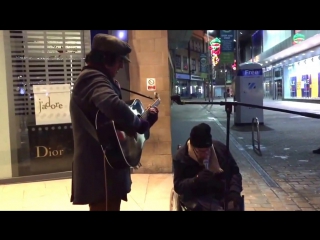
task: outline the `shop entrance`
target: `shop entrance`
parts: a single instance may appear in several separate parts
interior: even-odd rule
[[[283,96],[281,95],[283,95],[282,92],[282,79],[278,79],[280,80],[276,80],[274,83],[274,100],[281,100]]]

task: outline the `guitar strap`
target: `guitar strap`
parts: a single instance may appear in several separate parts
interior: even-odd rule
[[[80,100],[76,97],[78,96],[73,95],[71,98],[70,103],[70,108],[71,108],[75,111],[77,116],[79,116],[79,119],[87,132],[100,144],[96,130],[82,110],[78,105],[75,100],[75,99]],[[105,187],[106,206],[106,211],[108,210],[107,207],[107,172],[106,161],[104,158],[104,169]],[[72,165],[72,172],[73,170],[73,163]],[[105,155],[103,153],[104,157],[105,159]]]

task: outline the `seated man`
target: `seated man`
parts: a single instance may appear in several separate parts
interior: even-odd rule
[[[237,164],[231,154],[223,143],[212,139],[210,126],[204,123],[202,123],[192,128],[189,138],[185,145],[180,148],[173,159],[174,175],[174,191],[181,196],[182,201],[187,208],[191,210],[206,211],[221,211],[225,210],[234,211],[239,211],[241,207],[242,201],[241,194],[242,190],[242,176],[239,171]]]

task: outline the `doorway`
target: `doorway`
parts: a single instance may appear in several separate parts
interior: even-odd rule
[[[275,81],[274,82],[274,100],[281,100],[283,98],[282,83],[282,79],[280,79]]]

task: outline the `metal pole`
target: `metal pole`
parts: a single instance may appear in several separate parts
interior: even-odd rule
[[[238,70],[239,62],[239,50],[240,52],[239,43],[239,30],[236,30],[236,70]]]
[[[211,71],[210,75],[210,79],[211,85],[210,83],[211,87],[211,96],[212,102],[214,98],[213,89],[213,73],[211,72],[215,71],[214,66],[211,59],[210,63],[211,61],[212,65],[211,63],[210,66],[210,71]]]
[[[203,78],[203,92],[205,102],[206,100],[206,96],[207,92],[206,87],[206,82],[205,80],[207,79]],[[202,39],[202,45],[203,49],[202,53],[204,53],[204,50],[206,46],[205,41],[205,32]],[[200,65],[201,67],[201,64]]]
[[[224,64],[224,68],[225,82],[225,91],[224,92],[225,102],[227,102],[227,77],[226,68],[226,64]]]
[[[207,30],[207,67],[208,77],[207,75],[208,83],[208,100],[210,103],[210,97],[212,86],[210,88],[210,69],[211,71],[210,66],[210,58],[209,43],[209,30]]]
[[[236,72],[234,80],[235,81],[237,81],[238,77],[238,76],[237,72],[238,74],[240,60],[239,59],[239,30],[235,30],[236,36],[236,57],[235,55],[236,59]],[[234,91],[233,95],[237,97],[236,94],[237,91],[236,86],[236,82],[234,84],[234,89],[233,89]],[[236,100],[234,96],[234,101],[236,101]]]

